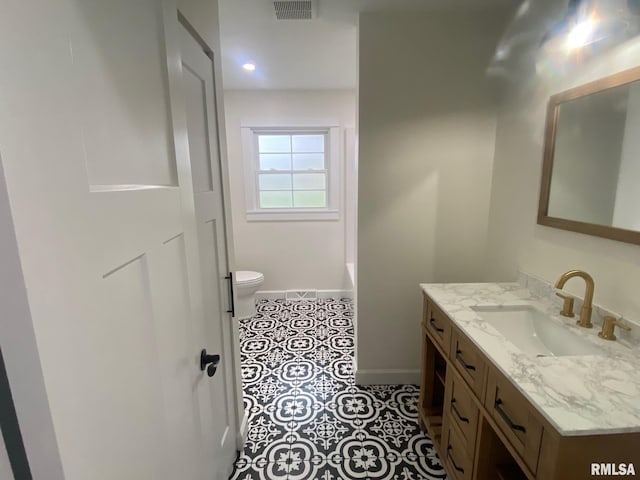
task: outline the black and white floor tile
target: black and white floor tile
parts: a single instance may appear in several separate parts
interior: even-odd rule
[[[231,480],[273,479],[304,480],[349,480],[353,479],[400,480],[445,479],[446,475],[431,441],[419,428],[417,419],[418,387],[413,385],[356,386],[353,372],[354,338],[350,300],[319,299],[314,301],[259,300],[256,317],[240,321],[242,371],[245,407],[249,412],[248,439],[236,462]]]

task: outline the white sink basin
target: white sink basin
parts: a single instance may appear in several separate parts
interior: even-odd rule
[[[537,356],[597,355],[604,354],[602,350],[587,340],[577,335],[550,318],[542,312],[530,306],[480,306],[472,308],[479,316],[491,325],[526,354]]]

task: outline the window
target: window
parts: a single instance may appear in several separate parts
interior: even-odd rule
[[[245,153],[245,166],[247,173],[247,220],[334,220],[339,218],[337,206],[339,192],[337,186],[338,160],[339,154],[337,128],[300,128],[294,129],[248,128],[243,130]]]

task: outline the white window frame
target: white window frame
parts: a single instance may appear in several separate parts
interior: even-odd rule
[[[340,219],[341,190],[340,186],[341,150],[340,128],[336,126],[306,126],[302,127],[242,126],[242,137],[245,177],[246,205],[246,221],[335,221]],[[325,134],[325,168],[327,175],[327,184],[326,188],[327,208],[295,208],[275,209],[271,208],[265,209],[260,208],[258,198],[259,193],[258,176],[259,163],[258,156],[258,135],[263,134],[305,134],[303,133]]]

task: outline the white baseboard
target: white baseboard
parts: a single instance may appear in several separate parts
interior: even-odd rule
[[[238,444],[237,447],[238,451],[242,451],[246,442],[248,434],[248,426],[249,412],[245,409],[241,424],[239,434],[237,440]]]
[[[343,290],[318,290],[317,294],[318,298],[328,299],[329,298],[337,299],[346,298],[353,299],[353,291]]]
[[[280,299],[285,300],[285,291],[257,291],[255,295],[256,300],[275,300]]]
[[[379,370],[356,370],[355,374],[356,384],[359,385],[388,385],[419,384],[419,370],[405,370],[381,369]]]
[[[341,290],[317,290],[317,298],[327,299],[331,298],[335,299],[348,298],[353,299],[353,291]],[[280,290],[278,291],[257,291],[255,295],[256,300],[264,300],[262,299],[273,300],[280,299],[284,300],[286,295],[286,290]],[[298,289],[301,291],[309,289]]]
[[[351,290],[355,289],[355,267],[354,263],[346,263],[345,267],[346,273],[347,284],[346,287]]]

